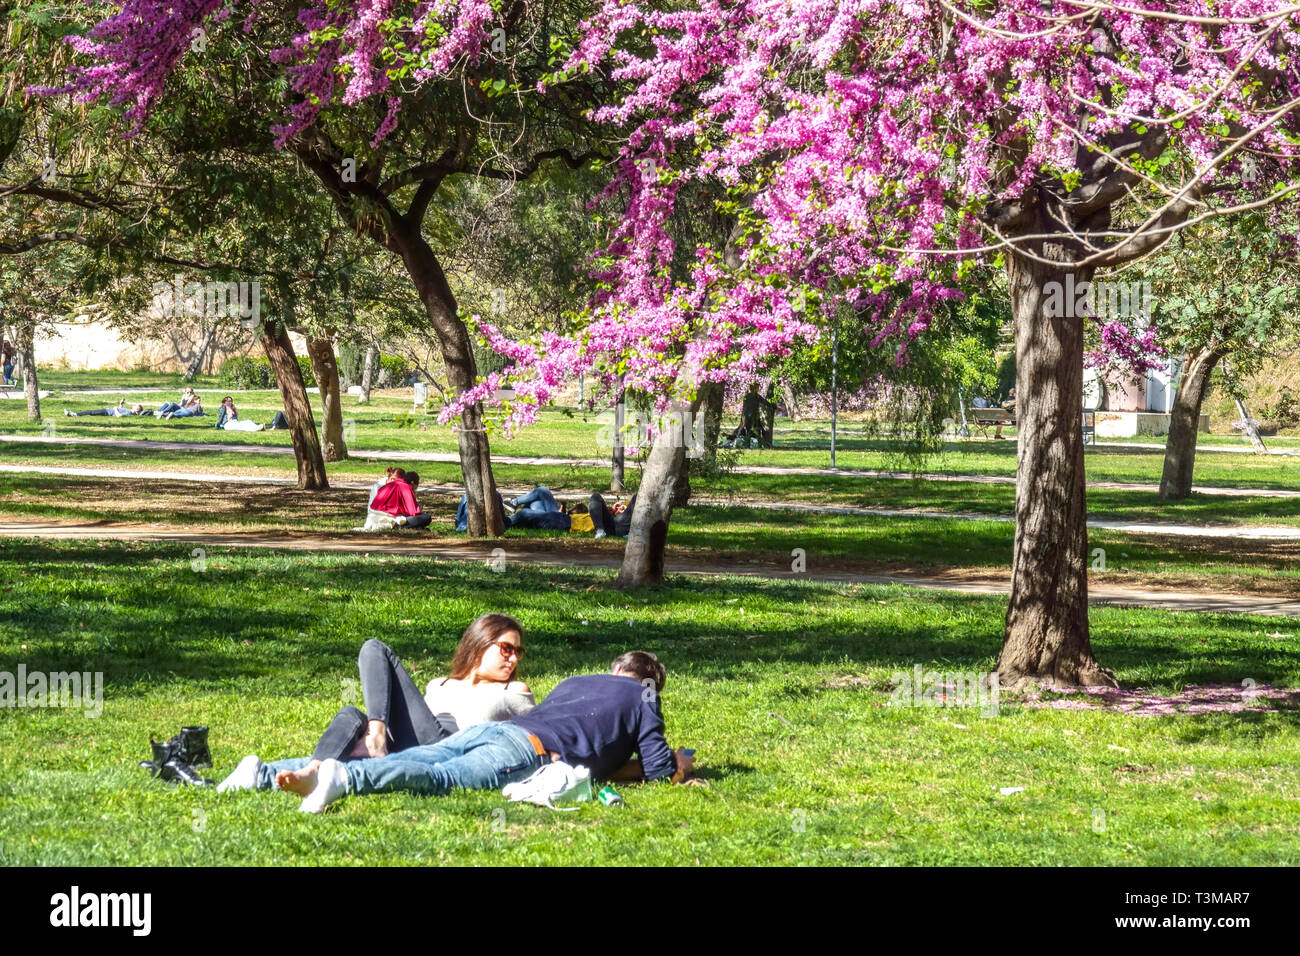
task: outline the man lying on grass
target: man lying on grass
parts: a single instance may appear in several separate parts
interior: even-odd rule
[[[433,745],[412,747],[384,757],[349,760],[298,761],[274,774],[274,786],[303,796],[301,811],[316,813],[343,796],[399,791],[438,795],[457,789],[497,789],[530,776],[546,763],[558,760],[588,767],[594,779],[687,781],[695,759],[684,750],[672,751],[666,741],[658,697],[665,682],[665,668],[652,653],[633,650],[613,661],[610,673],[578,676],[561,681],[542,703],[525,715],[471,727]],[[269,788],[269,777],[257,756],[249,756],[221,786],[223,790]]]

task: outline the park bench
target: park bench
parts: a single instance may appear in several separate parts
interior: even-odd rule
[[[1010,425],[1015,425],[1015,417],[1012,411],[998,407],[982,408],[970,407],[968,411],[968,418],[980,431],[982,436],[987,439],[989,426]]]

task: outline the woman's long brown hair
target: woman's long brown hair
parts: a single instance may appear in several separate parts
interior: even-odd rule
[[[523,636],[522,628],[516,620],[508,615],[494,613],[481,616],[467,627],[456,649],[451,666],[450,678],[463,680],[477,667],[490,645],[509,632],[519,633],[521,643]],[[510,679],[517,679],[519,658]]]

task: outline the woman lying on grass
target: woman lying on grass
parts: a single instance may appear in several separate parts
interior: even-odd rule
[[[528,685],[513,679],[523,651],[521,626],[511,616],[489,613],[475,620],[465,631],[454,654],[450,676],[430,681],[424,698],[394,652],[381,641],[370,639],[362,646],[358,660],[365,711],[346,705],[330,724],[310,758],[292,758],[264,765],[256,755],[249,755],[217,789],[222,792],[233,789],[272,789],[277,772],[303,770],[314,772],[325,759],[347,760],[382,756],[414,747],[435,743],[463,729],[528,713],[536,704]]]

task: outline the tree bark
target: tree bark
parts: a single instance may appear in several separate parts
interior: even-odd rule
[[[781,393],[786,406],[788,417],[792,422],[799,420],[801,416],[801,410],[798,402],[798,398],[791,384],[788,379],[782,378],[780,381]]]
[[[204,360],[212,344],[217,332],[217,324],[214,320],[212,325],[204,335],[198,350],[183,375],[183,380],[187,382],[192,381],[202,368]]]
[[[335,462],[344,460],[349,456],[343,431],[340,382],[332,337],[307,337],[307,348],[320,392],[323,414],[323,457],[326,462]]]
[[[1096,663],[1090,643],[1087,604],[1087,543],[1084,460],[1081,422],[1083,342],[1082,319],[1066,308],[1063,315],[1049,316],[1044,307],[1046,283],[1066,281],[1061,269],[1013,256],[1007,262],[1015,328],[1017,371],[1018,466],[1012,583],[1003,643],[996,667],[1004,687],[1039,680],[1062,686],[1116,685],[1114,677]],[[1075,272],[1075,283],[1092,279],[1090,272]]]
[[[41,421],[41,414],[37,370],[34,354],[34,344],[35,326],[33,322],[20,325],[18,331],[18,349],[21,366],[29,421]]]
[[[681,461],[673,487],[672,502],[673,507],[685,507],[689,502],[692,492],[690,477],[690,467],[692,459],[684,454]]]
[[[458,396],[476,384],[477,370],[471,342],[465,325],[457,315],[456,300],[438,260],[416,228],[415,232],[405,228],[392,236],[435,331],[446,370],[449,388]],[[490,446],[483,422],[481,402],[465,407],[456,431],[468,510],[468,534],[473,537],[501,537],[504,533],[504,522],[491,465]]]
[[[378,360],[378,348],[372,344],[366,350],[360,387],[361,393],[358,403],[369,403],[373,384],[375,370]]]
[[[615,416],[614,427],[614,434],[611,461],[611,490],[616,493],[622,493],[625,489],[625,435],[624,430],[626,423],[625,393],[620,389],[614,411]]]
[[[1191,492],[1200,414],[1203,403],[1210,389],[1211,373],[1224,354],[1221,349],[1203,348],[1190,353],[1185,360],[1172,411],[1159,495],[1163,501],[1187,497]]]
[[[323,456],[314,418],[299,365],[285,323],[265,318],[261,325],[262,344],[269,360],[282,398],[297,461],[298,487],[304,490],[328,490],[328,485]]]
[[[1243,424],[1244,432],[1249,439],[1253,449],[1258,454],[1267,454],[1267,449],[1258,430],[1255,422],[1251,416],[1244,400],[1238,399],[1234,403]]]
[[[657,434],[647,461],[637,493],[631,526],[616,586],[620,588],[635,588],[655,585],[662,582],[664,575],[664,553],[677,479],[686,455],[686,444],[679,429],[664,429]],[[689,407],[680,410],[694,415],[699,406],[699,393]]]
[[[702,428],[703,456],[693,460],[697,474],[712,472],[716,466],[717,453],[720,439],[725,392],[725,384],[718,382],[707,382],[700,386],[699,406],[702,419]]]

